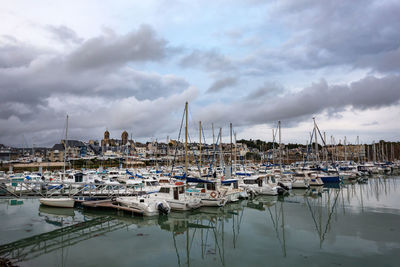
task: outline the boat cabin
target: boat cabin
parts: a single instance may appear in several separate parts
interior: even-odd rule
[[[215,191],[216,189],[216,182],[210,182],[212,181],[205,183],[198,183],[195,187],[196,189],[200,189],[201,194],[202,193],[205,193],[207,191]]]
[[[260,177],[252,177],[250,178],[245,178],[243,179],[243,183],[246,185],[259,185],[257,186],[262,187],[263,181],[264,180]]]
[[[238,184],[238,180],[236,179],[228,179],[230,180],[225,180],[221,182],[222,186],[229,187],[231,187],[233,189],[237,189],[239,188]]]
[[[185,190],[184,185],[173,185],[169,186],[162,186],[157,194],[166,194],[171,198],[177,200],[179,200],[179,195],[184,194],[185,192]]]

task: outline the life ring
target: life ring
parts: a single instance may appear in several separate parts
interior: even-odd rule
[[[217,195],[216,192],[215,193],[214,191],[210,193],[210,195],[212,198],[216,198]]]

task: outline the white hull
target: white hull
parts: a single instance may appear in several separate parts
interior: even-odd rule
[[[296,180],[292,182],[292,189],[305,189],[309,188],[309,186],[307,182],[305,180],[301,179],[296,179]]]
[[[240,192],[239,191],[237,192],[233,192],[229,193],[226,195],[227,201],[228,203],[235,202],[239,201],[240,196]]]
[[[201,207],[201,205],[202,205],[200,200],[196,201],[192,201],[176,200],[166,199],[171,208],[171,210],[182,211],[186,211],[196,209]]]
[[[257,185],[242,185],[240,186],[248,191],[248,193],[252,192],[256,194],[257,195],[269,195],[273,196],[278,195],[278,192],[276,187],[272,187],[266,184],[262,186],[261,187]]]
[[[165,209],[165,213],[169,213],[171,208],[167,202],[162,200],[152,198],[148,196],[146,197],[125,197],[117,198],[116,201],[122,205],[127,207],[134,208],[138,209],[142,211],[144,216],[156,216],[160,214],[159,207],[160,203]]]
[[[225,205],[225,199],[221,198],[217,198],[215,199],[201,199],[201,202],[202,206],[213,207],[220,207]]]
[[[262,187],[257,190],[256,188],[256,192],[260,195],[266,195],[273,196],[278,195],[278,192],[276,188],[266,187]]]
[[[71,198],[41,198],[40,201],[41,204],[48,206],[56,207],[73,208],[74,206],[75,200]]]

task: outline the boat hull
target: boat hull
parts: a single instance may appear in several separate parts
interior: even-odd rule
[[[53,198],[42,198],[41,200],[40,198],[40,203],[44,205],[54,207],[69,208],[73,208],[74,206],[75,200],[70,198],[61,198],[57,199]]]
[[[318,178],[320,178],[323,182],[324,184],[327,183],[340,183],[340,177],[338,176],[325,176],[327,177],[322,176]]]
[[[171,210],[180,211],[187,211],[196,209],[201,207],[202,205],[200,200],[200,198],[198,202],[191,202],[187,201],[171,200],[167,199],[166,201],[167,201],[171,208]]]
[[[224,206],[226,202],[225,199],[221,198],[212,199],[212,198],[210,199],[201,199],[201,202],[202,206],[211,207],[220,207]]]

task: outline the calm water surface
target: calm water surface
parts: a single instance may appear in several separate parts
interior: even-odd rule
[[[261,197],[251,201],[241,201],[221,209],[206,208],[190,213],[172,213],[167,217],[147,218],[133,217],[110,211],[59,209],[40,206],[38,199],[26,199],[20,200],[0,199],[0,257],[12,259],[17,265],[28,266],[267,266],[400,266],[400,177],[369,178],[368,184],[345,184],[338,188],[322,188],[318,190],[298,190],[286,197]]]

